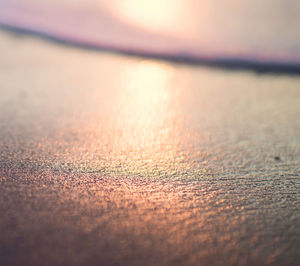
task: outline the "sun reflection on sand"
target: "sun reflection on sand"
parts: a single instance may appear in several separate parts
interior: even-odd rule
[[[182,122],[178,113],[177,105],[179,100],[176,96],[176,86],[174,83],[174,73],[171,67],[163,64],[146,61],[140,63],[124,70],[120,79],[120,93],[116,105],[115,115],[116,119],[115,129],[120,133],[114,137],[114,147],[113,149],[116,154],[123,155],[124,160],[129,160],[136,166],[137,162],[133,160],[141,160],[156,164],[163,161],[167,165],[174,160],[174,153],[179,142],[175,128]]]
[[[120,64],[112,65],[118,74],[99,78],[97,71],[93,72],[89,69],[91,84],[84,85],[92,88],[88,91],[81,89],[76,93],[76,107],[81,111],[72,118],[69,126],[62,129],[60,135],[61,161],[66,161],[58,168],[69,169],[79,169],[83,172],[96,172],[100,171],[107,174],[132,174],[140,176],[159,176],[163,173],[170,174],[186,167],[185,163],[187,155],[183,151],[193,136],[184,126],[185,117],[182,109],[183,91],[177,81],[178,77],[174,66],[165,63],[148,60],[124,61]],[[111,86],[109,91],[103,90],[98,86],[104,81]],[[72,145],[67,144],[72,141]],[[68,157],[64,156],[67,152]]]
[[[185,174],[187,170],[191,173],[195,164],[199,166],[205,153],[195,146],[202,144],[209,145],[209,134],[205,131],[198,131],[188,126],[189,120],[194,119],[190,114],[192,106],[185,103],[190,96],[184,88],[189,85],[179,80],[179,70],[172,65],[166,63],[150,60],[126,60],[114,57],[105,65],[115,70],[102,77],[98,73],[99,67],[98,63],[87,66],[82,65],[81,73],[88,82],[83,83],[81,75],[75,76],[77,84],[86,84],[75,89],[70,89],[69,93],[73,100],[64,104],[65,108],[76,108],[76,112],[70,114],[66,112],[62,113],[68,120],[68,126],[61,126],[55,138],[49,139],[42,137],[38,148],[46,158],[53,147],[60,147],[55,151],[55,155],[59,162],[55,167],[64,171],[71,171],[83,173],[99,172],[111,176],[121,175],[130,176],[158,177]],[[197,116],[204,116],[207,108],[201,98],[206,95],[200,89],[197,94],[198,101],[197,108]],[[206,79],[201,78],[203,85]],[[180,74],[184,75],[181,70]]]

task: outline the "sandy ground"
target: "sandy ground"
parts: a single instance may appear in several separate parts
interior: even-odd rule
[[[0,32],[0,265],[300,265],[300,179],[300,76],[261,74],[244,71],[230,71],[201,67],[192,67],[111,54],[72,49],[27,37]]]

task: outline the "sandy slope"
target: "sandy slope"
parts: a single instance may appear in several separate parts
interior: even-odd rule
[[[1,33],[0,42],[0,256],[0,265],[266,265],[299,265],[300,227],[299,195],[300,157],[300,76],[258,75],[251,72],[225,71],[200,67],[189,67],[108,54],[69,49],[33,39]]]

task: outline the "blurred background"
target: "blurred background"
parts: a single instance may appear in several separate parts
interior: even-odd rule
[[[61,1],[19,0],[1,0],[0,23],[23,30],[28,30],[69,43],[78,43],[82,45],[106,48],[136,53],[153,54],[162,56],[197,58],[240,59],[255,61],[267,61],[300,63],[300,44],[298,31],[300,6],[298,2],[294,0],[285,1],[281,0],[253,1],[242,1],[228,0],[221,3],[215,0],[205,1],[188,0],[142,1],[135,0],[109,1],[102,0],[74,1],[67,0]]]

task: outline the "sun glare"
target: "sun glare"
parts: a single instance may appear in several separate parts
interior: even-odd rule
[[[159,32],[167,32],[171,33],[176,30],[177,31],[182,27],[183,21],[182,17],[184,14],[184,5],[182,0],[163,0],[165,1],[157,0],[125,0],[123,1],[113,1],[116,3],[110,3],[109,7],[119,18],[124,20],[128,23],[138,27]]]

